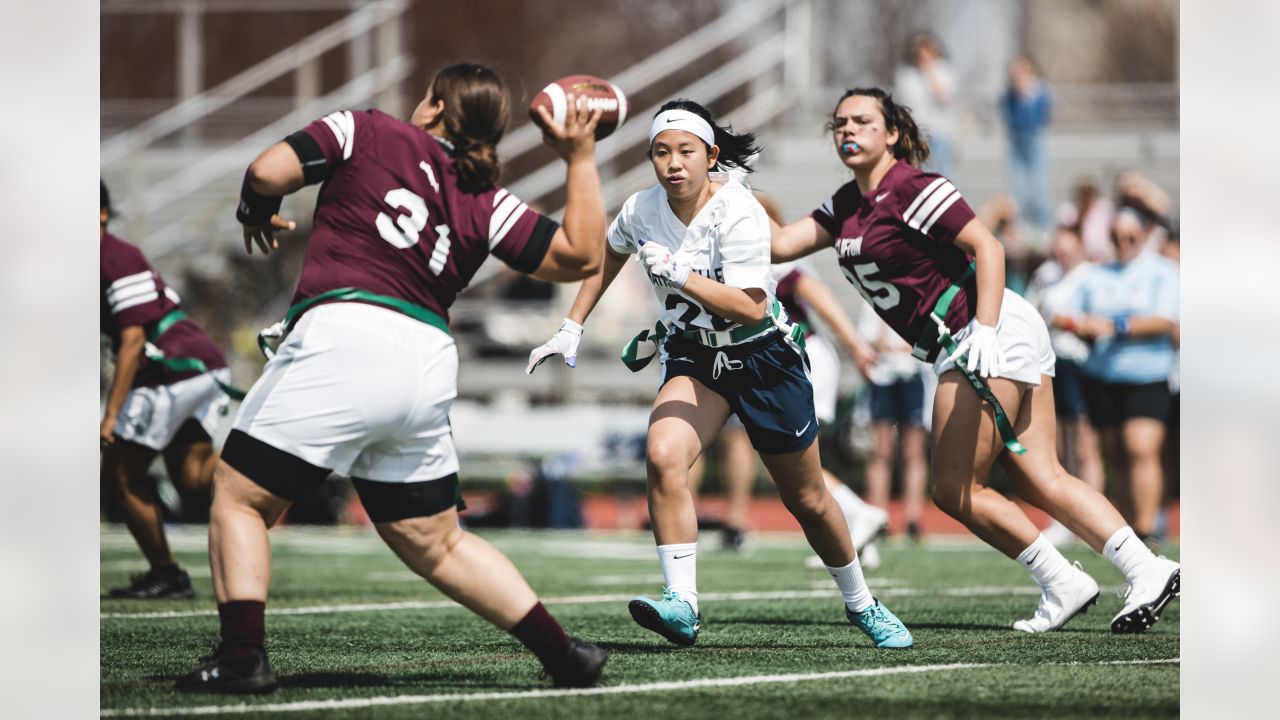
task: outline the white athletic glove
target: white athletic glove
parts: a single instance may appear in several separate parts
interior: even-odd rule
[[[1004,355],[999,345],[996,328],[975,323],[972,331],[958,346],[948,359],[957,363],[967,354],[966,368],[972,373],[976,368],[980,377],[1000,377],[1005,363]]]
[[[535,368],[549,357],[558,354],[564,357],[565,364],[572,368],[576,368],[576,355],[584,327],[565,317],[560,328],[547,343],[535,349],[531,352],[525,374],[532,374]]]
[[[677,260],[667,248],[656,243],[646,243],[640,249],[639,256],[647,271],[653,276],[665,278],[676,288],[682,288],[687,281],[690,269],[687,263]]]

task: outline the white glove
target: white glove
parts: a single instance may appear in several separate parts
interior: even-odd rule
[[[576,355],[584,327],[565,317],[560,328],[547,343],[535,349],[531,352],[525,374],[531,374],[538,365],[551,356],[558,354],[564,356],[565,364],[572,368],[576,368]]]
[[[1005,359],[1003,352],[999,345],[996,328],[976,323],[971,332],[958,346],[948,359],[958,364],[963,356],[968,355],[966,367],[971,373],[976,369],[980,377],[1000,377],[1004,367]]]
[[[647,271],[653,276],[665,278],[676,288],[683,288],[688,278],[690,269],[687,263],[677,260],[667,248],[657,243],[646,243],[640,249],[639,256]]]

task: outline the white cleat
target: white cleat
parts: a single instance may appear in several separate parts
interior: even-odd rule
[[[1111,629],[1114,634],[1136,634],[1146,631],[1159,620],[1160,614],[1171,600],[1180,594],[1180,565],[1161,556],[1149,561],[1134,582],[1129,585],[1121,596],[1125,598],[1125,605],[1112,621]]]
[[[886,510],[869,504],[864,504],[853,513],[844,514],[849,527],[852,543],[857,551],[862,552],[864,548],[887,530],[889,522],[889,515]]]
[[[863,547],[858,553],[861,567],[866,571],[873,571],[880,567],[881,561],[879,551],[876,543],[872,542]]]
[[[1098,601],[1099,593],[1099,586],[1093,578],[1084,572],[1079,562],[1075,562],[1069,569],[1065,579],[1054,582],[1050,587],[1043,589],[1039,604],[1032,618],[1017,621],[1012,625],[1015,630],[1030,633],[1049,632],[1062,627],[1077,614],[1084,612]]]

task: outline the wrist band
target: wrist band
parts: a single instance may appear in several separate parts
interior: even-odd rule
[[[1117,316],[1113,318],[1115,333],[1116,337],[1127,337],[1130,331],[1129,322],[1129,318],[1126,316]]]
[[[1059,324],[1061,329],[1067,332],[1074,333],[1077,329],[1077,323],[1074,317],[1067,317],[1060,321]]]
[[[240,198],[236,213],[236,219],[243,225],[261,225],[269,222],[272,216],[279,212],[283,198],[279,196],[264,196],[253,189],[251,184],[249,171],[246,172],[242,186]]]

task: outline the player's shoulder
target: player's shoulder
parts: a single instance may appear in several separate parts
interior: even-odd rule
[[[905,162],[899,161],[886,175],[881,184],[881,191],[889,191],[897,201],[909,204],[919,199],[923,200],[934,193],[940,191],[953,192],[957,191],[951,180],[938,173],[917,168]]]
[[[824,201],[818,210],[833,218],[839,218],[849,214],[859,206],[863,199],[861,190],[855,180],[850,180],[841,186]]]
[[[659,184],[636,192],[629,196],[623,204],[618,217],[625,217],[627,222],[642,222],[648,219],[657,218],[662,208],[661,203],[666,202],[666,193]]]

